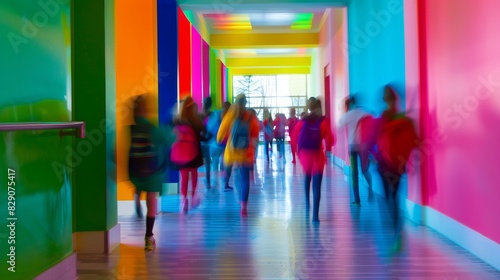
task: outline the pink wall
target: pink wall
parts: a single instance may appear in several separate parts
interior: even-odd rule
[[[405,61],[406,101],[406,111],[408,115],[415,123],[416,128],[420,127],[420,102],[420,60],[419,40],[418,11],[418,5],[417,1],[413,0],[405,3],[404,11],[405,39]],[[407,173],[408,190],[407,194],[407,198],[418,204],[423,204],[422,197],[421,178],[422,174],[420,168],[421,166],[414,159],[410,163],[412,167],[412,171]],[[424,39],[421,43],[425,43]]]
[[[421,74],[427,74],[421,78],[421,99],[422,105],[421,128],[424,132],[424,138],[427,142],[425,156],[419,161],[423,174],[423,188],[427,190],[424,200],[429,206],[488,237],[500,244],[500,225],[498,221],[500,190],[500,173],[498,169],[500,162],[500,132],[498,128],[500,123],[500,37],[498,35],[500,0],[482,0],[481,4],[465,0],[423,0],[419,7],[419,20],[422,27],[426,27],[421,33],[427,36],[421,42]]]
[[[320,65],[322,69],[321,74],[322,74],[321,81],[323,84],[325,75],[330,75],[331,79],[330,84],[330,90],[331,94],[330,103],[331,112],[330,117],[332,121],[332,129],[336,134],[337,138],[337,142],[333,150],[333,154],[348,163],[349,161],[347,142],[347,133],[346,129],[337,130],[336,124],[343,113],[341,104],[343,104],[345,98],[349,95],[348,78],[348,59],[344,50],[347,40],[347,20],[345,8],[333,8],[330,12],[320,33]]]
[[[202,39],[200,35],[197,31],[193,25],[191,30],[192,40],[191,38],[192,46],[192,95],[193,99],[198,105],[201,110],[202,106],[203,94],[202,68],[203,64],[202,57]]]

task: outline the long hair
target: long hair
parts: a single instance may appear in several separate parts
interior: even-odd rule
[[[392,104],[392,108],[387,108],[393,110],[397,112],[401,112],[399,96],[395,89],[390,85],[389,84],[384,87],[384,91],[383,100],[391,107]]]
[[[245,95],[241,94],[239,94],[236,98],[234,103],[229,109],[230,112],[231,110],[231,114],[235,116],[237,118],[243,118],[246,112],[245,105],[246,107],[246,99]]]
[[[195,109],[195,105],[196,105],[192,97],[189,96],[187,97],[181,101],[180,108],[179,117],[179,121],[183,122],[188,123],[193,126],[194,130],[200,131],[204,130],[204,126],[200,118],[199,118]]]
[[[317,98],[313,101],[311,101],[311,114],[314,114],[318,116],[322,116],[323,115],[322,111],[322,107],[321,100]]]

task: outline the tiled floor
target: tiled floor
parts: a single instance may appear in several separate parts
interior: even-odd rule
[[[489,266],[431,229],[405,221],[402,247],[400,251],[393,250],[394,239],[384,198],[376,196],[372,202],[366,202],[366,192],[362,191],[362,207],[351,208],[348,183],[339,168],[329,165],[326,170],[323,184],[319,226],[311,223],[303,204],[302,175],[300,165],[284,164],[276,159],[269,164],[259,158],[257,170],[263,184],[251,187],[248,218],[240,218],[237,191],[227,193],[216,190],[206,191],[201,178],[199,192],[204,198],[202,206],[186,215],[179,215],[178,197],[170,198],[171,211],[162,214],[157,218],[154,230],[158,248],[150,253],[143,250],[144,221],[132,216],[119,216],[122,233],[122,245],[110,255],[78,254],[78,267],[79,279],[286,279],[500,279],[500,272]]]

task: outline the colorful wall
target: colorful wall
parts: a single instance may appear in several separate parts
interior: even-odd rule
[[[31,279],[63,260],[73,253],[72,238],[72,176],[71,167],[74,163],[72,147],[73,137],[59,138],[57,129],[43,131],[0,132],[0,181],[5,185],[0,195],[0,205],[5,207],[0,213],[0,218],[3,222],[7,221],[7,196],[8,168],[16,170],[12,180],[15,184],[15,226],[15,244],[8,243],[9,233],[4,223],[0,240],[1,262],[0,279]],[[37,1],[1,1],[0,6],[0,51],[1,55],[0,72],[0,122],[63,122],[72,120],[71,101],[71,21],[69,4],[39,5]],[[10,256],[11,246],[15,246],[15,273],[8,271]]]
[[[211,95],[216,82],[222,79],[220,73],[214,73],[217,61],[212,61],[210,57],[210,49],[209,45],[204,38],[209,36],[196,29],[192,22],[196,20],[190,13],[178,8],[178,27],[179,65],[179,99],[183,99],[187,96],[192,96],[201,111],[203,99]],[[218,106],[217,95],[212,95],[214,106]]]
[[[117,133],[117,156],[118,200],[133,200],[133,187],[128,180],[128,160],[127,155],[131,139],[123,127],[129,125],[133,122],[133,112],[131,107],[130,98],[147,92],[148,102],[148,118],[154,123],[158,123],[158,79],[163,77],[158,74],[157,49],[157,39],[156,0],[150,0],[145,1],[116,1],[115,5],[116,45],[116,95],[117,101],[116,105]]]
[[[159,108],[171,106],[166,104],[174,103],[187,96],[192,96],[201,110],[203,97],[212,96],[215,108],[221,105],[221,92],[226,81],[222,80],[221,62],[210,48],[202,35],[191,23],[192,18],[178,7],[169,1],[165,1],[165,9],[170,12],[175,7],[177,31],[177,48],[167,49],[158,47],[158,33],[164,30],[158,30],[158,25],[162,23],[156,15],[162,11],[158,10],[157,1],[150,0],[146,1],[131,1],[125,2],[117,1],[115,5],[116,43],[116,84],[117,100],[116,107],[117,129],[117,156],[118,200],[133,200],[133,186],[127,181],[128,171],[128,164],[126,154],[129,148],[129,136],[123,128],[133,122],[133,114],[131,110],[130,98],[139,94],[148,92],[149,119],[155,123],[163,122],[159,119]],[[171,55],[170,51],[175,51],[179,67],[177,71],[159,71],[158,62],[167,55]],[[164,97],[159,97],[159,83],[164,83],[168,90],[163,93]],[[170,83],[172,77],[178,76],[178,86]],[[175,181],[178,176],[170,173],[168,181]],[[163,113],[168,115],[172,108],[163,108]],[[167,98],[169,102],[159,104],[161,98]],[[167,122],[168,116],[160,117]],[[169,23],[169,29],[173,25]]]
[[[500,37],[496,35],[499,22],[496,11],[500,8],[500,2],[493,0],[483,0],[480,4],[462,0],[458,1],[449,0],[439,1],[419,1],[418,9],[420,58],[421,97],[420,101],[422,106],[420,127],[423,132],[423,143],[420,151],[421,159],[414,162],[422,169],[423,204],[447,216],[497,243],[500,243],[500,225],[497,221],[500,208],[498,201],[500,190],[497,185],[500,179],[496,164],[500,158],[500,149],[496,148],[500,140],[500,135],[496,129],[499,123],[500,99]]]

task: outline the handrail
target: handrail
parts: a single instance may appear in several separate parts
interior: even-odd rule
[[[42,130],[61,129],[60,136],[67,135],[61,130],[66,129],[74,128],[79,129],[79,138],[85,138],[85,122],[79,121],[74,122],[29,122],[7,123],[0,123],[0,131],[9,131],[32,130]]]

